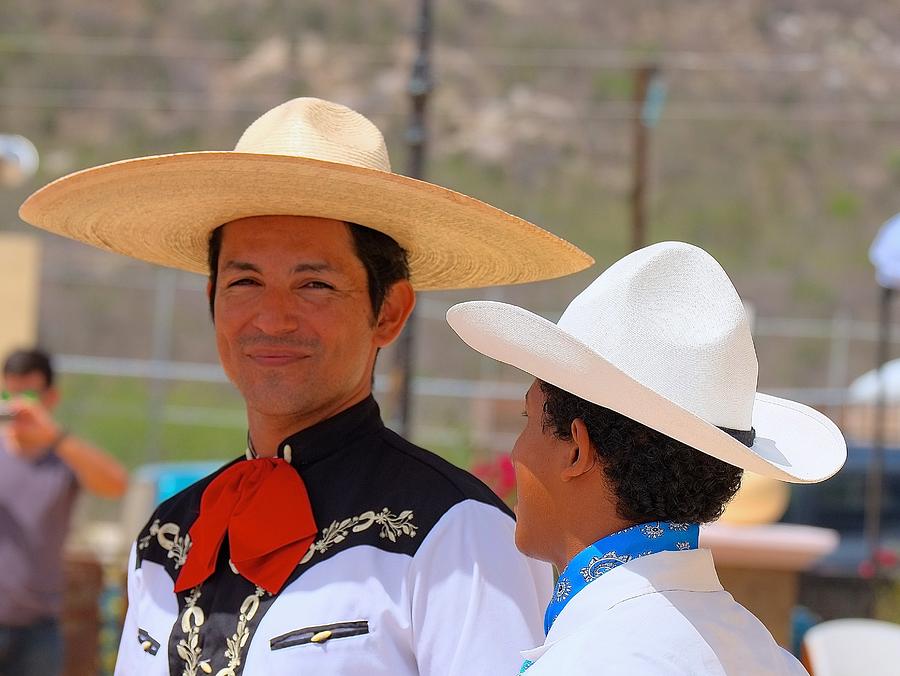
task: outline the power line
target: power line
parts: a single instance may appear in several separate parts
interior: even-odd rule
[[[202,40],[103,37],[55,36],[8,34],[0,34],[0,53],[22,53],[64,56],[125,57],[158,57],[168,59],[207,60],[226,60],[242,58],[265,41]],[[372,50],[391,46],[384,43],[339,43],[327,41],[327,45],[355,57],[354,52],[360,52],[365,49]],[[370,58],[372,54],[364,55],[360,54],[358,58]]]
[[[161,90],[112,90],[77,88],[30,88],[0,87],[0,109],[38,109],[115,111],[153,111],[218,112],[228,114],[255,114],[281,102],[284,96],[281,92],[254,92],[252,103],[235,102],[224,105],[209,103],[210,96],[193,92],[168,92]],[[818,123],[889,122],[900,121],[900,104],[811,102],[800,105],[775,104],[768,102],[739,102],[717,101],[685,102],[668,102],[661,121],[784,121]],[[560,122],[627,121],[633,117],[633,104],[628,101],[610,101],[591,104],[586,112],[548,112],[537,108],[508,110],[510,119],[534,118]],[[380,109],[366,111],[370,116],[387,117],[404,117],[404,112],[397,110]],[[435,109],[439,118],[446,119],[451,116],[444,110]]]
[[[101,111],[138,111],[181,110],[192,112],[259,113],[265,109],[283,101],[284,93],[261,94],[254,91],[253,104],[236,102],[225,106],[210,104],[209,97],[192,92],[173,92],[146,90],[115,90],[72,88],[30,88],[0,87],[0,108],[36,108],[94,110]]]
[[[604,69],[631,70],[652,60],[670,70],[703,71],[785,72],[804,73],[839,66],[837,62],[818,52],[704,52],[688,50],[670,50],[647,53],[631,50],[594,47],[539,47],[491,45],[454,45],[440,44],[439,37],[435,49],[438,60],[444,55],[456,54],[462,51],[472,56],[480,65],[507,68],[568,69]],[[206,60],[240,59],[263,41],[181,39],[127,38],[99,36],[44,35],[0,33],[0,53],[20,53],[107,57],[148,56],[177,59]],[[341,42],[330,40],[322,40],[329,49],[339,51],[346,57],[371,59],[373,51],[391,48],[391,43],[367,42]],[[900,54],[872,53],[858,58],[854,64],[880,68],[900,69]]]
[[[203,59],[219,59],[240,58],[249,49],[253,47],[254,43],[231,40],[183,40],[94,36],[90,37],[58,35],[10,34],[0,34],[0,52],[92,56],[162,56],[174,58]]]

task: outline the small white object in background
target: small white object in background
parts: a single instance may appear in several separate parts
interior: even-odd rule
[[[847,388],[847,401],[851,404],[862,404],[871,405],[877,403],[878,399],[880,386],[879,382],[880,374],[884,379],[884,387],[885,401],[890,404],[900,403],[900,359],[895,359],[885,363],[880,369],[873,369],[856,378]]]
[[[0,185],[12,188],[20,186],[36,173],[39,162],[38,152],[33,143],[22,135],[0,134]]]
[[[900,288],[900,214],[896,214],[882,225],[869,250],[869,258],[876,269],[876,279],[879,285],[885,288],[894,289]]]
[[[807,666],[815,676],[855,676],[860,673],[869,676],[879,676],[897,673],[897,664],[900,659],[900,626],[886,621],[858,618],[847,618],[823,622],[811,628],[805,635],[803,644],[808,662]]]

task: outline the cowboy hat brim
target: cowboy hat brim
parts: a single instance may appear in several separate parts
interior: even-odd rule
[[[530,223],[470,197],[436,185],[384,171],[300,157],[226,151],[205,151],[137,158],[94,167],[58,179],[31,195],[20,208],[21,219],[35,226],[104,249],[165,266],[207,275],[208,238],[212,230],[227,222],[248,216],[271,215],[313,216],[354,222],[388,234],[408,251],[413,284],[418,290],[464,288],[521,283],[559,277],[585,269],[593,263],[592,258],[570,243]]]
[[[592,403],[608,408],[720,460],[768,477],[795,483],[812,483],[824,480],[838,471],[846,459],[846,444],[839,430],[827,417],[808,406],[757,392],[751,422],[757,434],[752,449],[626,374],[578,339],[546,319],[517,306],[491,301],[473,301],[455,305],[448,310],[447,321],[464,342],[480,353],[510,365]]]

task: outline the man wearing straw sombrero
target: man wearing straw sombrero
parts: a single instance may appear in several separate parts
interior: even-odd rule
[[[511,453],[518,487],[516,543],[525,554],[554,563],[561,573],[545,617],[546,640],[541,647],[524,651],[522,670],[530,676],[647,675],[771,676],[806,673],[800,664],[776,643],[763,625],[720,586],[709,550],[698,547],[699,525],[717,519],[739,487],[743,469],[785,481],[807,483],[824,480],[839,470],[847,455],[841,431],[825,416],[799,403],[757,393],[757,360],[744,307],[725,272],[708,253],[689,244],[666,242],[635,251],[609,268],[570,304],[557,324],[509,304],[476,301],[453,306],[446,315],[451,326],[473,349],[536,377],[523,402],[527,422]]]
[[[381,134],[366,118],[345,107],[316,99],[296,99],[268,111],[246,130],[233,152],[195,152],[122,161],[66,176],[32,195],[21,208],[22,219],[45,229],[136,258],[209,276],[208,292],[221,364],[246,401],[249,432],[247,454],[158,506],[131,551],[128,576],[128,607],[116,671],[118,675],[197,674],[501,674],[519,668],[518,648],[540,635],[539,614],[553,587],[549,567],[527,559],[514,549],[514,518],[480,481],[384,428],[371,389],[376,352],[396,339],[414,305],[414,289],[466,288],[552,278],[585,268],[592,260],[570,244],[526,222],[466,196],[392,173]]]

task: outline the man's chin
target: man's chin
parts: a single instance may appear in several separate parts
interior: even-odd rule
[[[316,402],[312,401],[305,397],[298,396],[299,388],[293,388],[282,392],[265,387],[258,391],[254,388],[247,390],[241,389],[241,393],[249,410],[264,416],[280,417],[291,416],[304,416],[317,407]]]
[[[304,417],[310,414],[315,407],[303,402],[286,402],[282,400],[278,402],[267,402],[248,406],[259,414],[268,417],[292,417],[290,416]]]
[[[541,560],[546,560],[537,546],[536,548],[530,535],[521,525],[520,519],[516,524],[515,537],[515,544],[518,550],[523,554],[529,557]]]

